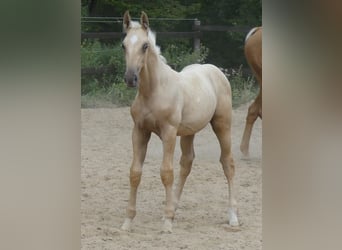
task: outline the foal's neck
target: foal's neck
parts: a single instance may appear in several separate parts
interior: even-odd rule
[[[150,51],[148,55],[147,56],[145,64],[142,70],[141,70],[139,78],[140,78],[139,87],[139,94],[145,97],[147,97],[151,96],[156,89],[162,84],[163,84],[163,78],[165,78],[165,73],[166,75],[170,73],[170,72],[166,69],[170,67],[165,63],[162,60],[160,56],[153,51]]]

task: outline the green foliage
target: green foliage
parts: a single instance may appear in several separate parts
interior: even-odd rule
[[[213,1],[209,0],[200,0],[201,6],[199,19],[207,24],[214,24],[237,25],[249,25],[256,26],[261,24],[261,20],[262,0],[217,0]]]
[[[237,71],[233,69],[232,70],[230,74],[227,69],[221,69],[228,79],[229,79],[231,87],[232,93],[232,97],[233,107],[236,107],[251,100],[255,98],[258,92],[258,88],[256,84],[255,80],[253,76],[243,76],[242,68],[242,64]]]
[[[111,101],[111,96],[107,93],[106,89],[102,88],[98,88],[97,86],[93,86],[95,87],[89,92],[85,94],[81,95],[81,108],[97,108],[112,107],[113,105]]]
[[[87,0],[82,0],[82,17],[93,16],[122,17],[125,11],[129,10],[133,20],[137,20],[140,16],[141,11],[145,11],[149,16],[151,29],[157,32],[170,31],[192,31],[193,20],[161,20],[160,18],[186,19],[193,18],[199,19],[202,25],[221,25],[254,27],[262,24],[262,7],[261,0],[165,0],[148,1],[132,0],[128,1],[110,0],[97,0],[89,14]],[[127,89],[123,80],[125,65],[119,39],[114,41],[108,40],[100,41],[86,40],[81,43],[81,52],[82,68],[93,67],[112,67],[114,71],[95,75],[82,75],[82,101],[97,98],[113,103],[129,104],[135,94],[133,89]],[[244,39],[247,32],[201,32],[201,51],[192,51],[192,39],[166,38],[158,39],[158,42],[169,64],[177,71],[181,70],[184,66],[194,63],[201,63],[205,61],[224,68],[236,68],[241,65],[248,67],[243,53]],[[256,90],[254,79],[243,76],[241,68],[228,76],[232,86],[234,105],[250,100],[255,96]],[[122,32],[122,24],[119,20],[108,23],[82,23],[82,32],[114,31]],[[84,106],[94,106],[91,101],[89,105]]]
[[[171,44],[169,45],[168,45],[163,53],[164,56],[167,60],[168,64],[172,66],[176,71],[179,71],[185,67],[185,66],[196,63],[204,63],[209,51],[206,47],[202,45],[199,51],[192,51],[192,49],[189,49],[184,46],[176,46],[175,44]]]
[[[113,84],[111,88],[108,93],[112,98],[112,103],[117,105],[120,106],[130,106],[135,97],[137,92],[137,88],[130,88],[124,83],[119,83],[117,84]]]
[[[93,14],[99,16],[122,16],[125,11],[129,10],[133,17],[138,17],[142,11],[148,12],[151,16],[158,17],[163,17],[167,16],[171,18],[175,18],[184,17],[190,15],[194,13],[198,13],[200,8],[200,3],[197,1],[188,1],[166,0],[159,0],[149,1],[133,0],[129,1],[113,0],[98,0]]]
[[[118,67],[122,71],[123,71],[125,63],[123,58],[123,54],[121,46],[121,41],[114,45],[108,45],[101,43],[97,40],[92,41],[90,40],[84,40],[81,45],[81,64],[82,68],[85,67],[99,67],[111,65]]]
[[[150,25],[152,29],[158,32],[175,31],[191,31],[193,24],[192,20],[184,21],[177,20],[169,21],[165,21],[157,18],[170,18],[174,19],[191,18],[198,18],[202,25],[218,25],[241,26],[253,27],[261,25],[262,19],[262,4],[261,0],[218,0],[214,1],[208,0],[165,0],[147,1],[133,0],[129,1],[109,0],[97,0],[92,16],[108,16],[121,18],[126,10],[129,10],[133,19],[139,19],[141,11],[145,11],[148,15],[150,19]],[[215,65],[227,68],[233,67],[235,68],[242,64],[247,67],[243,52],[244,39],[247,32],[206,32],[202,32],[201,41],[209,50],[207,61]],[[82,31],[114,31],[118,32],[122,30],[122,24],[119,22],[111,23],[82,23]],[[171,42],[166,39],[161,39],[158,43],[162,48]],[[84,7],[82,9],[82,16],[87,15],[85,1],[82,1]],[[192,48],[192,43],[187,42],[187,49]],[[184,39],[178,39],[177,46],[179,42],[183,43]],[[176,42],[171,41],[172,45]]]
[[[88,16],[88,6],[86,5],[82,5],[81,8],[81,16],[83,17]]]
[[[84,108],[110,107],[114,106],[130,106],[137,92],[137,88],[129,88],[125,83],[121,82],[116,82],[118,83],[113,83],[110,87],[104,88],[106,87],[98,87],[98,85],[94,85],[92,89],[88,93],[81,95],[81,107]]]
[[[125,68],[124,56],[120,44],[113,46],[104,45],[96,41],[91,43],[87,41],[83,43],[82,42],[81,51],[82,68],[89,67],[93,67],[98,68],[109,65],[113,66],[115,69],[115,73],[111,74],[93,75],[90,76],[82,75],[82,107],[97,107],[109,102],[118,105],[130,105],[136,94],[136,89],[127,87],[123,79]],[[172,44],[170,44],[165,50],[163,54],[167,59],[169,64],[179,71],[184,67],[190,64],[197,63],[204,63],[209,50],[202,45],[200,51],[192,51],[183,46],[178,47]],[[98,98],[101,104],[96,103],[96,99]]]
[[[91,42],[92,41],[84,40],[81,45],[81,68],[95,68],[108,67],[111,71],[110,73],[94,74],[87,75],[83,74],[81,78],[82,88],[82,95],[88,94],[90,92],[103,88],[107,89],[112,86],[113,83],[122,83],[125,69],[125,64],[122,50],[120,42],[115,45],[107,45],[103,44],[96,40]]]

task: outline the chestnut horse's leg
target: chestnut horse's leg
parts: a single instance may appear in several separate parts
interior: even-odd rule
[[[230,117],[221,116],[217,116],[212,119],[211,124],[214,131],[219,141],[220,146],[221,150],[220,162],[221,162],[224,173],[228,182],[228,193],[229,197],[228,212],[228,221],[231,226],[238,226],[239,224],[237,216],[237,205],[236,201],[234,197],[233,186],[233,179],[235,172],[235,167],[234,162],[231,151]]]
[[[167,125],[162,128],[161,133],[161,138],[163,145],[163,156],[162,165],[160,170],[160,174],[162,182],[165,188],[166,198],[166,203],[164,213],[164,219],[165,219],[163,228],[163,232],[172,233],[172,222],[174,218],[175,210],[173,199],[173,195],[172,190],[174,178],[173,167],[173,162],[175,146],[176,143],[177,129],[171,125]]]
[[[130,193],[129,200],[126,212],[126,217],[121,229],[127,231],[131,231],[131,223],[134,218],[136,214],[136,206],[137,190],[140,183],[142,172],[142,166],[146,155],[147,145],[151,135],[151,132],[139,129],[137,126],[134,126],[132,135],[133,149],[133,159],[130,170]]]
[[[191,169],[193,160],[195,156],[194,151],[193,143],[194,137],[194,135],[191,135],[187,136],[182,136],[180,140],[181,149],[182,153],[180,161],[180,166],[181,166],[180,170],[178,183],[176,188],[175,191],[175,196],[174,200],[175,208],[176,209],[181,196],[184,185],[186,181],[187,176],[190,174]]]
[[[246,156],[250,155],[249,154],[249,144],[252,131],[252,130],[254,123],[258,117],[262,118],[262,95],[261,88],[257,97],[254,102],[250,105],[246,119],[246,123],[241,143],[240,148],[241,152]]]

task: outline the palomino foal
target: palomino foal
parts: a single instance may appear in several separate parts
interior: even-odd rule
[[[130,170],[130,193],[126,217],[121,229],[128,231],[131,229],[131,223],[136,214],[136,207],[137,189],[141,179],[142,167],[145,157],[148,143],[152,132],[159,136],[162,142],[163,150],[163,157],[160,172],[162,182],[165,188],[166,198],[163,232],[172,232],[172,223],[175,213],[186,179],[190,172],[194,156],[193,142],[195,133],[201,130],[210,122],[213,129],[219,141],[221,149],[221,155],[220,159],[228,184],[229,199],[228,216],[229,224],[235,226],[239,225],[237,214],[236,202],[233,195],[233,189],[234,163],[231,152],[231,91],[229,82],[222,72],[213,65],[191,65],[178,72],[171,69],[160,54],[160,49],[156,46],[155,35],[150,31],[147,15],[142,11],[140,24],[132,21],[127,10],[123,19],[123,26],[126,33],[122,46],[125,52],[126,67],[125,80],[128,86],[138,87],[138,91],[131,107],[131,113],[134,123],[132,135],[133,149],[133,159]],[[173,165],[173,159],[177,135],[182,137],[180,141],[182,154],[180,161],[181,168],[179,177],[179,181],[174,194],[172,190],[174,180]]]
[[[241,143],[240,148],[241,152],[246,156],[250,155],[249,154],[249,143],[251,135],[252,130],[254,123],[258,117],[262,118],[262,27],[256,27],[251,30],[247,35],[245,41],[245,45],[244,50],[246,59],[256,78],[259,85],[259,91],[258,95],[252,104],[250,105],[246,119],[246,123]]]

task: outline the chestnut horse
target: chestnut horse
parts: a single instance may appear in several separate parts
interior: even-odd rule
[[[240,147],[241,152],[246,156],[250,155],[249,154],[249,143],[252,130],[254,123],[259,116],[262,120],[262,27],[256,27],[251,30],[247,35],[245,41],[245,45],[244,49],[246,58],[249,65],[252,70],[254,75],[256,78],[259,85],[259,91],[258,95],[254,101],[249,107],[244,131]]]
[[[134,123],[132,135],[133,151],[133,159],[130,170],[130,193],[125,220],[121,228],[127,231],[131,230],[131,225],[136,213],[136,206],[137,190],[142,176],[142,167],[145,157],[148,143],[152,132],[159,136],[162,142],[163,154],[160,176],[165,189],[166,197],[163,232],[172,232],[172,223],[175,213],[186,179],[190,172],[195,154],[193,146],[194,135],[210,123],[218,139],[221,150],[220,160],[226,177],[228,181],[228,192],[229,196],[228,211],[229,225],[238,226],[236,202],[233,193],[233,178],[235,169],[231,149],[231,115],[232,111],[230,83],[225,76],[217,67],[208,64],[204,65],[195,64],[186,67],[180,72],[176,72],[167,65],[165,59],[161,56],[159,48],[156,44],[155,34],[150,30],[147,15],[142,11],[140,23],[132,21],[127,10],[123,18],[123,27],[126,34],[122,44],[125,54],[126,67],[125,78],[126,84],[131,87],[138,87],[138,91],[131,107],[131,113]],[[179,181],[174,193],[172,191],[174,179],[173,166],[173,160],[176,141],[176,136],[181,136],[180,144],[182,153],[180,161],[181,168],[179,176]]]

